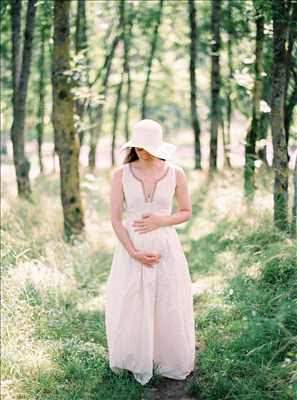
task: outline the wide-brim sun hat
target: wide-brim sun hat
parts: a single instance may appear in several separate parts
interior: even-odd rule
[[[156,157],[164,159],[170,158],[175,152],[177,147],[175,144],[170,143],[163,140],[163,130],[161,125],[157,122],[151,119],[144,119],[139,121],[134,124],[132,130],[131,139],[125,143],[121,146],[119,151],[121,152],[125,149],[131,147],[136,147],[145,149],[148,152]]]

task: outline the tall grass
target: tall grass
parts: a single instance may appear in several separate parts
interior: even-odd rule
[[[63,241],[62,227],[63,223],[59,194],[58,175],[40,177],[33,185],[34,197],[32,204],[22,201],[9,194],[5,195],[5,209],[2,215],[1,235],[2,301],[2,399],[42,400],[93,399],[152,399],[152,390],[157,384],[162,385],[162,378],[157,375],[143,388],[128,371],[118,376],[111,372],[108,363],[103,298],[107,276],[110,268],[115,237],[109,220],[108,209],[110,174],[107,169],[98,176],[83,174],[82,193],[86,218],[86,240],[72,245]],[[208,182],[203,172],[188,171],[193,203],[193,217],[191,222],[176,226],[188,259],[193,284],[194,302],[199,349],[195,374],[186,385],[188,393],[198,393],[201,399],[293,399],[296,394],[296,280],[296,262],[293,241],[272,229],[271,196],[269,186],[260,185],[253,207],[246,208],[242,198],[241,175],[235,171],[218,175],[214,181]]]

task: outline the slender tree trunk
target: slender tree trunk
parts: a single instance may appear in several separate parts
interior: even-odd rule
[[[221,125],[222,137],[224,153],[224,164],[223,166],[227,165],[228,168],[232,167],[231,166],[230,157],[230,153],[228,147],[228,141],[226,137],[227,136],[226,133],[225,125],[223,116],[221,116]]]
[[[76,28],[75,43],[75,48],[76,54],[83,53],[84,56],[86,56],[85,52],[87,48],[86,19],[86,0],[77,0]],[[84,133],[85,132],[82,128],[83,117],[84,111],[84,100],[78,98],[75,102],[75,107],[76,113],[79,118],[79,126],[78,130],[79,134],[79,139],[80,147],[83,143]],[[80,80],[77,86],[80,86],[84,84],[86,80],[86,74],[82,71]],[[80,60],[79,65],[86,63]]]
[[[291,99],[295,99],[296,101],[296,94],[289,99],[287,99],[288,89],[292,67],[293,48],[296,41],[297,35],[297,29],[296,25],[297,21],[297,2],[291,2],[291,6],[292,8],[290,18],[290,22],[288,28],[288,44],[286,62],[286,78],[285,89],[284,102],[285,106],[284,113],[285,128],[287,148],[287,155],[289,161],[289,153],[288,149],[290,132],[290,125],[291,119],[289,115],[291,110],[290,108],[291,104],[289,104]],[[296,93],[296,85],[292,91]]]
[[[220,52],[220,24],[221,4],[221,0],[212,0],[212,13],[211,20],[212,34],[211,57],[211,116],[210,139],[209,173],[211,173],[217,169],[217,146],[218,132],[220,117],[220,88],[221,84],[219,50]]]
[[[268,128],[270,124],[270,113],[266,113],[262,112],[260,115],[259,130],[259,135],[258,139],[263,141],[263,143],[261,147],[259,147],[258,152],[258,158],[263,162],[266,167],[268,167],[268,163],[266,153],[267,155],[267,144],[266,144],[268,132]],[[271,83],[268,79],[264,79],[263,82],[262,94],[262,98],[265,99],[267,104],[271,105]],[[272,67],[268,64],[268,60],[265,60],[263,63],[269,71]]]
[[[141,119],[145,119],[146,117],[146,101],[149,89],[151,72],[152,68],[152,65],[157,44],[159,27],[160,27],[161,23],[163,4],[164,0],[159,0],[159,7],[156,24],[154,30],[150,53],[148,61],[147,70],[147,74],[145,83],[142,95],[141,108]]]
[[[67,0],[54,0],[54,40],[52,74],[53,96],[53,119],[55,135],[55,143],[59,158],[61,195],[64,217],[64,235],[67,240],[73,235],[82,233],[84,226],[84,218],[80,192],[79,159],[79,142],[77,133],[74,126],[74,103],[73,96],[71,92],[72,85],[64,71],[70,71],[70,11],[71,1]]]
[[[127,22],[125,20],[124,27],[125,31],[124,38],[124,71],[126,75],[127,79],[127,84],[126,99],[125,104],[126,102],[126,109],[124,127],[126,141],[130,140],[129,139],[129,116],[131,105],[131,81],[129,61],[129,56],[130,44],[132,40],[132,35],[133,21],[132,19],[133,15],[131,10],[131,15],[128,17]]]
[[[120,22],[119,26],[121,34],[121,42],[122,46],[121,47],[122,69],[120,81],[118,85],[114,114],[113,121],[112,135],[111,158],[111,162],[113,168],[115,164],[115,156],[114,151],[115,153],[116,137],[116,133],[118,121],[118,117],[121,101],[122,95],[122,91],[125,69],[124,70],[125,62],[125,48],[124,50],[125,44],[125,0],[120,0],[119,7],[120,18]]]
[[[284,102],[286,78],[286,50],[287,24],[287,16],[284,2],[277,0],[272,0],[273,34],[273,55],[272,78],[272,129],[273,147],[274,155],[273,159],[274,179],[274,224],[281,230],[288,231],[288,168],[287,147],[284,126]]]
[[[37,134],[38,150],[38,156],[39,162],[40,174],[43,174],[44,170],[43,160],[42,155],[42,149],[44,130],[44,122],[45,106],[44,102],[45,96],[45,49],[46,27],[44,24],[41,24],[40,31],[40,51],[38,63],[39,77],[39,84],[38,82],[39,90],[39,104],[37,117],[38,121],[36,125]]]
[[[256,52],[255,69],[255,77],[252,102],[253,106],[251,126],[250,126],[246,136],[245,153],[244,180],[244,190],[246,198],[252,199],[255,191],[255,160],[257,159],[256,150],[256,142],[259,135],[260,127],[260,120],[261,116],[260,111],[260,103],[262,91],[263,54],[264,30],[264,17],[261,13],[261,10],[257,9],[255,4],[256,16],[255,14],[256,30],[256,47],[255,54]]]
[[[197,47],[197,34],[196,15],[196,11],[195,4],[194,0],[188,0],[189,11],[190,29],[190,40],[191,38],[190,47],[190,63],[189,67],[190,73],[190,90],[191,112],[191,120],[194,133],[195,165],[195,169],[201,169],[201,157],[200,134],[200,124],[198,115],[197,110],[197,104],[196,93],[197,89],[196,80],[196,69]]]
[[[284,125],[286,134],[286,138],[287,148],[288,150],[290,127],[293,119],[293,115],[294,109],[297,103],[297,71],[292,69],[291,74],[292,74],[293,82],[293,88],[291,93],[289,96],[287,95],[285,110]],[[289,158],[289,153],[288,155],[288,160]]]
[[[124,71],[122,71],[120,83],[119,82],[118,87],[116,99],[116,103],[114,113],[113,123],[112,134],[112,138],[111,155],[111,159],[112,167],[114,167],[115,163],[115,156],[114,151],[115,153],[116,135],[116,131],[118,123],[118,115],[119,113],[121,100],[123,83],[124,75]]]
[[[291,231],[293,238],[296,234],[297,226],[297,155],[295,159],[294,178],[293,176],[294,182],[294,195],[292,211],[292,218]]]
[[[227,27],[228,33],[227,47],[228,69],[227,95],[227,129],[225,130],[222,125],[223,132],[227,132],[223,136],[225,139],[224,149],[231,146],[231,130],[232,108],[232,88],[234,71],[233,64],[233,50],[232,46],[233,34],[233,21],[232,6],[231,2],[228,2],[227,12],[228,18],[228,23]],[[229,168],[232,168],[230,157],[230,151],[225,152],[226,156],[226,163]]]
[[[121,37],[116,36],[112,44],[110,53],[107,56],[103,67],[104,69],[104,77],[102,83],[100,87],[99,96],[102,102],[98,105],[97,120],[97,128],[90,131],[91,135],[90,140],[90,148],[88,156],[88,162],[90,170],[94,170],[96,165],[96,152],[98,140],[100,136],[102,125],[104,106],[106,99],[108,91],[108,83],[113,59],[115,51]]]
[[[29,0],[27,8],[26,21],[24,36],[23,52],[21,49],[21,15],[22,1],[18,0],[12,0],[11,3],[12,42],[12,64],[13,86],[13,122],[11,128],[11,138],[13,146],[13,155],[17,181],[18,195],[25,198],[30,198],[31,193],[31,189],[29,177],[30,163],[25,154],[25,124],[26,112],[27,90],[30,72],[32,53],[32,45],[36,11],[36,0]]]

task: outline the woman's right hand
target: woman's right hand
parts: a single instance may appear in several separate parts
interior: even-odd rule
[[[152,268],[159,262],[161,255],[155,253],[142,251],[136,250],[131,255],[132,257],[138,261],[143,264],[147,267]]]

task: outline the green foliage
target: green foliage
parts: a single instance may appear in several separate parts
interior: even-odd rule
[[[272,232],[265,223],[259,221],[259,226],[249,227],[241,226],[239,235],[229,249],[235,251],[242,259],[244,271],[248,271],[256,260],[260,261],[259,273],[255,278],[243,272],[231,279],[222,294],[222,306],[218,305],[202,314],[198,320],[198,327],[205,343],[204,348],[199,354],[200,373],[192,380],[189,391],[193,393],[199,393],[202,399],[262,399],[279,399],[293,400],[296,394],[297,342],[297,272],[295,248],[296,243],[290,243],[277,232]]]

